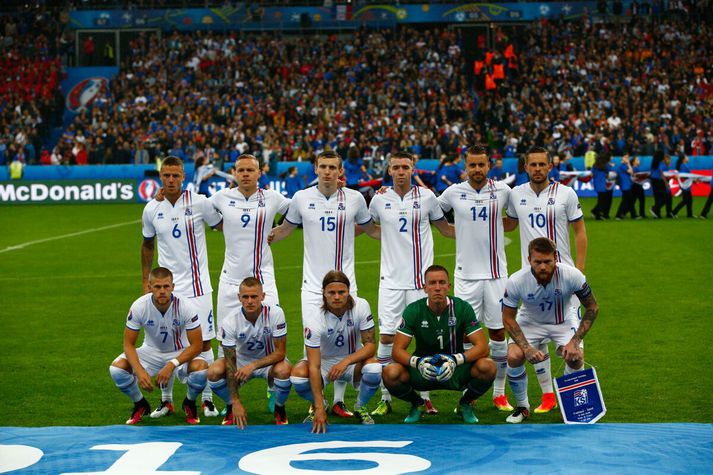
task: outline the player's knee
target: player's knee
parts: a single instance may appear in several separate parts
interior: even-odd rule
[[[362,369],[362,377],[361,379],[363,383],[369,386],[377,386],[381,383],[382,367],[379,363],[374,362],[366,364]]]
[[[577,371],[582,369],[583,365],[583,359],[577,359],[577,360],[566,362],[567,366],[573,370]]]
[[[209,368],[208,362],[201,358],[196,358],[190,362],[188,366],[189,372],[194,372],[206,370]]]
[[[292,369],[291,365],[284,359],[283,361],[279,362],[273,366],[273,377],[280,379],[289,379],[290,375],[291,375]]]
[[[123,358],[118,358],[111,363],[110,368],[110,372],[112,367],[119,368],[123,370],[128,372],[132,372],[131,367],[127,360]]]
[[[387,388],[395,386],[401,383],[404,378],[404,373],[408,374],[403,367],[403,366],[397,363],[393,363],[388,365],[382,369],[382,378],[384,383]]]
[[[208,371],[208,381],[217,381],[225,377],[225,367],[223,359],[219,359],[209,366]]]
[[[291,374],[292,377],[309,378],[309,372],[308,365],[303,360],[295,365],[292,369]]]
[[[497,368],[495,363],[492,359],[488,358],[481,358],[476,361],[472,366],[471,373],[472,376],[482,380],[494,380],[496,376]]]
[[[127,386],[133,381],[133,377],[130,372],[113,364],[109,368],[110,375],[112,379],[118,387],[122,388]]]
[[[514,367],[521,366],[524,361],[524,354],[521,349],[517,344],[510,344],[508,347],[507,361],[509,366]]]
[[[496,341],[500,342],[505,340],[505,330],[503,329],[488,329],[488,335],[490,340],[492,341]]]
[[[393,344],[394,339],[394,335],[389,335],[382,334],[380,337],[379,342],[382,344],[388,345]]]

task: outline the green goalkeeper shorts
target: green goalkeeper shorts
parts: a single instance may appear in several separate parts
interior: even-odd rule
[[[466,363],[455,368],[453,376],[446,382],[426,381],[416,368],[408,367],[410,378],[410,383],[413,388],[418,391],[444,390],[449,390],[460,391],[466,388],[467,384],[473,378],[470,374],[471,368],[473,363]]]

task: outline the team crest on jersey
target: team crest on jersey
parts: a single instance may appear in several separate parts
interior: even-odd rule
[[[263,328],[263,334],[265,334],[265,335],[270,333],[270,328],[266,326],[264,327]]]
[[[497,200],[497,197],[495,193],[491,191],[490,196],[490,200]]]
[[[547,204],[547,205],[551,206],[555,205],[555,201],[554,198],[549,198]]]
[[[242,332],[238,334],[238,338],[239,340],[243,340],[247,338],[246,337],[245,333],[242,333]]]
[[[557,296],[561,296],[562,294],[561,290],[559,289],[555,289],[554,291],[554,295]]]
[[[345,206],[344,203],[340,203],[342,202],[338,203],[338,205],[337,210],[339,211],[343,211],[345,210]]]
[[[347,321],[347,326],[349,327],[353,327],[354,325],[354,323],[352,319],[350,317]]]
[[[413,204],[413,208],[416,209],[420,209],[420,203],[418,201],[414,201]]]
[[[153,320],[149,320],[146,322],[146,326],[150,326],[150,327],[155,325],[155,322]]]
[[[185,210],[185,216],[192,216],[192,209],[189,207],[188,206]]]
[[[173,325],[176,326],[180,326],[181,322],[180,324],[179,320],[175,319],[173,321]]]
[[[305,339],[310,339],[312,335],[311,330],[307,327],[305,327],[304,330],[304,335]]]
[[[448,322],[448,326],[455,326],[456,324],[456,320],[455,316],[449,316]]]
[[[527,200],[525,199],[521,199],[520,204],[522,206],[526,205],[527,204]]]

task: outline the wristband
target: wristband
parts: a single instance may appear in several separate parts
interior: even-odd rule
[[[465,363],[465,357],[463,353],[457,353],[452,356],[456,359],[455,360],[458,367],[459,366]]]
[[[415,356],[412,356],[409,361],[409,365],[413,368],[418,368],[418,365],[419,357]]]
[[[176,367],[180,366],[180,363],[178,359],[176,358],[174,358],[170,360],[170,364],[171,363]]]

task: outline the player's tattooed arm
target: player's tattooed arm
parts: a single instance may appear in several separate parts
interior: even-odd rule
[[[582,341],[590,329],[598,315],[599,309],[598,304],[591,290],[586,296],[580,298],[581,303],[586,308],[578,329],[573,337],[578,342]]]
[[[526,359],[533,364],[544,360],[545,356],[539,349],[530,345],[515,318],[516,313],[516,309],[507,306],[503,306],[503,311],[502,315],[503,319],[503,325],[511,338],[520,348],[523,352]]]
[[[375,329],[373,326],[372,328],[362,331],[361,332],[362,343],[365,345],[369,343],[375,344],[376,340],[375,339]]]
[[[223,347],[224,352],[225,368],[227,383],[231,395],[231,399],[234,398],[239,397],[239,384],[235,376],[237,370],[236,363],[236,349],[233,347],[227,347]]]

